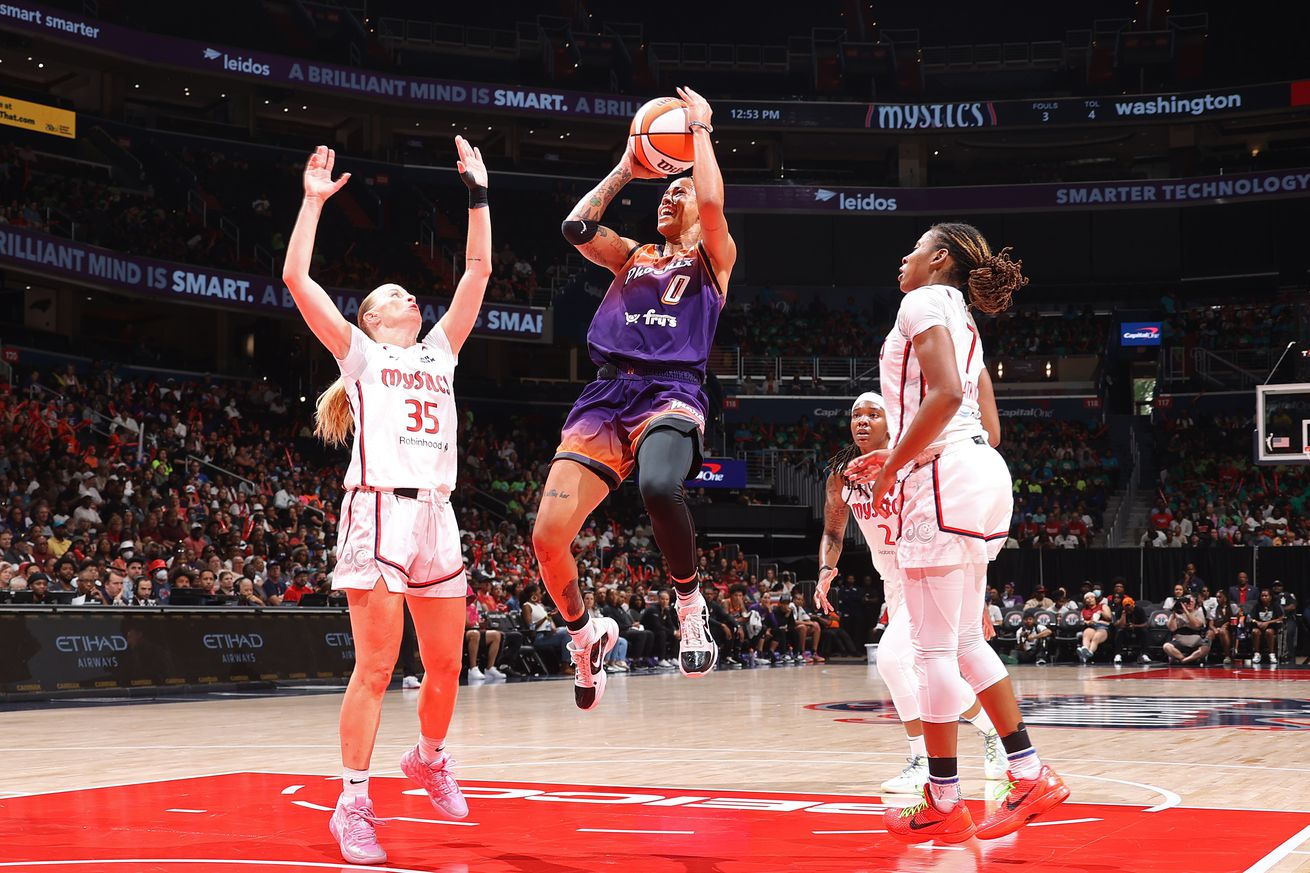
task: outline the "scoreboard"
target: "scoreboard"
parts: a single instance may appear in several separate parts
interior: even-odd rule
[[[1072,127],[1130,123],[1181,122],[1310,108],[1310,81],[1265,84],[1183,93],[928,103],[861,103],[843,102],[715,101],[716,118],[733,127],[756,128],[864,129],[885,131],[924,132],[994,128]]]

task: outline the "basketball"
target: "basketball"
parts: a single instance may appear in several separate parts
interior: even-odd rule
[[[639,161],[650,170],[667,175],[681,173],[692,167],[694,155],[693,138],[687,128],[686,104],[680,98],[664,97],[649,101],[639,108],[631,121],[629,137],[633,139],[633,151]]]

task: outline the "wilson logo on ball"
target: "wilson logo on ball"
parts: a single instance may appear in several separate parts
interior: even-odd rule
[[[684,172],[693,165],[694,151],[693,138],[687,128],[686,103],[679,98],[661,97],[647,102],[638,109],[631,122],[629,134],[633,141],[633,152],[639,162],[652,171],[668,175]]]

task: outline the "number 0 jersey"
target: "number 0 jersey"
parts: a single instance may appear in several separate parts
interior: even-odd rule
[[[418,343],[407,348],[376,342],[351,324],[351,344],[345,358],[338,361],[353,415],[354,431],[351,461],[343,483],[345,488],[369,487],[384,488],[454,489],[457,473],[456,431],[457,418],[452,385],[457,360],[439,323]]]
[[[638,246],[614,278],[594,316],[588,331],[589,354],[596,365],[625,363],[695,370],[703,375],[724,300],[704,245],[699,242],[691,252],[667,255],[667,244]]]

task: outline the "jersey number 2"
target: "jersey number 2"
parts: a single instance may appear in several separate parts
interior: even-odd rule
[[[890,526],[880,524],[876,526],[883,531],[885,540],[884,545],[889,546],[895,546],[896,542],[891,538]]]
[[[421,402],[416,399],[408,398],[404,401],[410,409],[408,416],[414,424],[406,428],[408,432],[417,432],[421,431],[425,433],[434,434],[439,432],[439,421],[437,416],[438,404],[434,402]],[[429,427],[424,427],[424,419],[429,423]]]
[[[690,281],[690,277],[686,275],[675,275],[666,287],[660,299],[660,302],[669,305],[675,305],[679,303]]]

